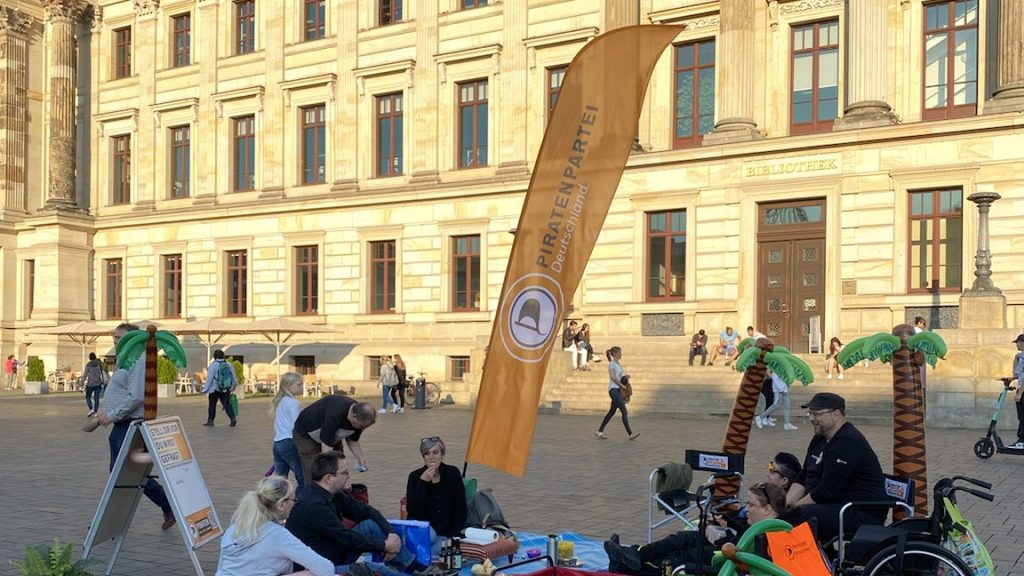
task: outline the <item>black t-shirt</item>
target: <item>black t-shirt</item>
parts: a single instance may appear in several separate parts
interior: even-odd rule
[[[863,434],[847,421],[829,441],[824,436],[814,436],[808,448],[803,470],[794,482],[804,486],[815,503],[825,504],[855,501],[876,501],[889,500],[884,491],[884,476],[877,456]]]
[[[356,430],[349,422],[347,416],[351,407],[356,404],[356,400],[346,396],[338,395],[328,395],[310,405],[301,411],[295,422],[294,430],[316,442],[334,446],[343,439],[358,441],[363,430]]]

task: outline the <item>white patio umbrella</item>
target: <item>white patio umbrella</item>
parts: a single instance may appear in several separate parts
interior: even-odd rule
[[[207,349],[207,365],[211,363],[212,351],[212,346],[218,343],[226,334],[239,334],[253,332],[249,328],[252,323],[248,322],[240,323],[217,319],[202,319],[185,322],[181,324],[168,326],[164,328],[179,336],[188,335],[195,335]]]
[[[99,337],[110,334],[113,327],[102,326],[94,321],[89,320],[70,323],[44,328],[37,328],[30,331],[31,334],[48,335],[68,336],[77,344],[81,346],[82,365],[84,368],[85,364],[86,348],[95,344]]]
[[[281,371],[280,361],[282,354],[281,350],[295,334],[318,333],[328,333],[334,330],[325,326],[310,324],[281,317],[277,317],[264,320],[256,321],[246,325],[245,333],[260,333],[275,346],[276,352],[274,362],[277,366],[278,377],[280,377]]]

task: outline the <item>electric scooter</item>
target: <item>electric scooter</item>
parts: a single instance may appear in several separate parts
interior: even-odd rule
[[[1001,454],[1011,454],[1020,456],[1024,456],[1024,448],[1015,448],[1004,445],[996,429],[999,416],[1009,392],[1017,389],[1009,384],[1016,378],[1014,377],[1004,377],[999,379],[1003,384],[1003,389],[999,395],[994,413],[986,435],[976,442],[974,446],[974,452],[976,456],[982,459],[987,459],[997,452]]]

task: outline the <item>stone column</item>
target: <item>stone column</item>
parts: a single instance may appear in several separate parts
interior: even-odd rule
[[[846,3],[847,42],[846,103],[843,116],[834,123],[834,130],[854,129],[895,124],[895,116],[886,100],[887,94],[887,67],[888,53],[887,0],[859,0]]]
[[[963,293],[960,300],[960,328],[971,329],[1006,328],[1006,304],[1005,295],[991,282],[991,258],[988,239],[988,217],[992,203],[1002,197],[991,189],[974,192],[967,199],[977,205],[979,214],[978,225],[978,246],[975,259],[975,279],[972,287]]]
[[[710,145],[752,140],[762,137],[753,118],[755,76],[752,64],[754,60],[755,22],[755,2],[748,0],[722,0],[720,10],[720,45],[718,50],[721,57],[715,71],[719,79],[720,93],[716,95],[719,100],[719,119],[715,125],[714,131],[704,136],[703,145]]]
[[[27,95],[28,33],[35,19],[30,15],[16,9],[0,7],[0,210],[24,211],[26,207],[26,174],[27,126],[28,104]]]
[[[1024,110],[1024,3],[1019,0],[999,0],[998,27],[998,47],[996,51],[997,65],[997,87],[991,99],[985,104],[985,113],[995,113]]]
[[[81,15],[76,0],[44,0],[47,33],[49,40],[50,67],[47,71],[49,95],[47,100],[46,113],[49,129],[47,152],[48,188],[45,205],[46,209],[74,209],[78,207],[75,195],[75,101],[76,44],[75,36],[76,20]]]
[[[527,24],[528,20],[526,2],[506,2],[503,11],[503,49],[500,55],[500,74],[494,78],[494,83],[499,91],[502,104],[498,109],[498,126],[490,128],[496,137],[492,137],[497,145],[490,155],[489,162],[498,166],[496,174],[508,177],[529,176],[526,136],[528,119],[523,111],[528,109],[527,102],[531,95],[527,89],[528,75],[527,48],[524,42],[528,36]]]

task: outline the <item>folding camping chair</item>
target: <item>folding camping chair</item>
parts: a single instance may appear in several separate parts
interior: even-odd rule
[[[694,492],[689,491],[689,481],[684,488],[664,486],[664,479],[670,465],[665,465],[652,471],[649,477],[647,543],[653,542],[653,530],[676,520],[680,521],[688,530],[697,529],[697,522],[687,516],[693,511],[699,508],[702,503]],[[744,456],[699,450],[685,450],[684,465],[690,469],[692,478],[692,471],[701,471],[711,473],[707,482],[726,477],[738,477],[740,481],[739,495],[743,493]],[[668,517],[655,521],[654,517],[656,508],[662,509]]]

